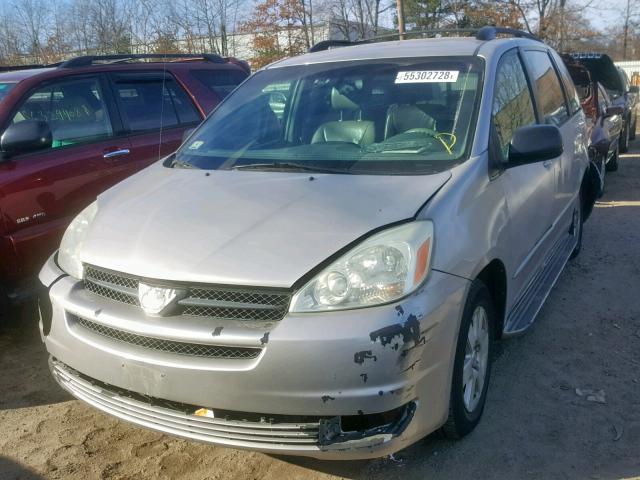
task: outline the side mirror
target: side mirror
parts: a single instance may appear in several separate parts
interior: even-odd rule
[[[52,144],[52,133],[47,122],[39,120],[27,120],[10,125],[5,131],[0,138],[0,151],[3,159],[7,159],[13,156],[37,151],[50,148]]]
[[[629,88],[629,93],[637,94],[640,93],[640,87],[636,85],[631,85]]]
[[[604,117],[609,117],[617,115],[622,115],[624,112],[624,108],[621,106],[611,106],[607,107],[604,113]]]
[[[509,158],[508,167],[540,162],[560,156],[563,152],[563,142],[560,130],[555,125],[532,125],[519,128],[515,131],[509,147]]]

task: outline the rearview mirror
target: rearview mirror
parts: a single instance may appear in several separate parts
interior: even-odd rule
[[[606,108],[605,113],[605,117],[610,117],[616,115],[622,115],[624,112],[624,108],[621,106],[610,106]]]
[[[26,120],[11,125],[7,128],[0,138],[0,151],[3,159],[7,159],[13,156],[37,151],[50,148],[52,144],[52,133],[46,121],[37,120]]]
[[[555,125],[532,125],[519,128],[515,131],[509,147],[509,167],[539,162],[560,156],[563,152],[563,144],[561,132]]]
[[[633,93],[635,94],[640,93],[640,87],[636,85],[631,85],[629,88],[629,93]]]

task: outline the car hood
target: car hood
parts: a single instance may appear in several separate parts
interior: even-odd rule
[[[126,180],[98,198],[98,211],[81,249],[80,257],[83,262],[147,278],[189,282],[290,287],[301,277],[337,251],[376,228],[413,217],[421,207],[452,175],[448,172],[424,176],[381,176],[268,172],[212,171],[185,169],[169,169],[157,164]]]

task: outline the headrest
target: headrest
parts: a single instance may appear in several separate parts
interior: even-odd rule
[[[428,101],[434,98],[434,89],[432,84],[416,83],[418,84],[400,84],[396,90],[396,102],[403,104],[414,104],[420,102]]]
[[[354,102],[346,96],[341,93],[334,87],[331,91],[331,105],[333,109],[338,110],[347,110],[351,111],[358,110],[359,106]]]

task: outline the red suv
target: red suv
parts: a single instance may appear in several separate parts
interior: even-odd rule
[[[248,65],[241,61],[209,54],[195,55],[120,55],[79,57],[51,66],[10,71],[6,66],[0,74],[0,312],[7,299],[17,300],[31,293],[35,274],[59,243],[62,234],[73,217],[104,190],[177,149],[186,130],[193,128],[234,88],[249,75]]]

